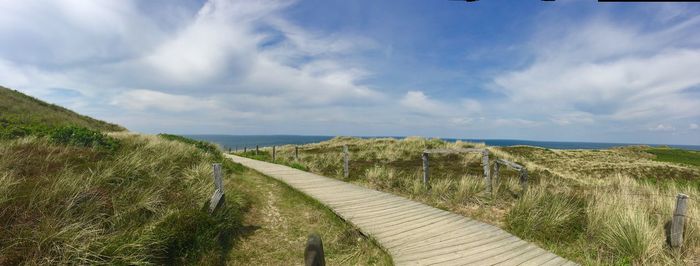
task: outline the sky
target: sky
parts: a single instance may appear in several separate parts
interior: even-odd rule
[[[81,0],[25,1],[0,0],[0,84],[70,109],[144,133],[207,134],[271,134],[444,137],[457,138],[547,140],[700,145],[700,3],[600,3],[586,0],[522,1],[486,0],[471,3],[442,0],[404,0],[400,1],[348,0],[219,0],[197,1],[173,0]]]

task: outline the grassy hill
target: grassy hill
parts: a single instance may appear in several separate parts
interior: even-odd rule
[[[311,231],[321,232],[326,249],[327,261],[331,264],[391,264],[390,258],[371,241],[312,200],[238,164],[224,158],[221,150],[212,144],[172,135],[143,135],[127,132],[103,132],[125,130],[120,126],[93,119],[5,88],[0,88],[0,134],[0,169],[0,265],[249,265],[277,265],[303,261],[305,236]],[[212,163],[222,163],[226,202],[214,215],[208,214],[208,201],[214,191],[212,172]]]
[[[126,129],[118,125],[106,122],[82,115],[62,107],[42,101],[14,90],[0,86],[0,124],[6,134],[25,135],[29,135],[32,130],[39,130],[36,128],[51,128],[63,126],[77,126],[99,131],[107,132],[118,131],[125,131]]]
[[[276,162],[417,200],[501,227],[523,238],[537,243],[551,251],[585,265],[672,264],[698,265],[700,261],[700,206],[695,199],[689,205],[684,247],[679,250],[670,250],[665,240],[665,226],[671,220],[676,193],[685,193],[692,199],[700,198],[700,167],[696,164],[700,158],[696,152],[664,148],[634,147],[599,150],[559,150],[527,146],[489,147],[491,162],[500,157],[526,166],[529,173],[529,189],[523,196],[516,171],[501,168],[499,180],[494,182],[493,197],[486,195],[480,154],[430,154],[430,177],[432,189],[428,190],[422,183],[422,165],[421,154],[424,149],[483,148],[483,143],[452,142],[412,137],[401,139],[363,139],[342,137],[323,142],[299,146],[299,160],[294,159],[295,148],[291,145],[277,147]],[[241,155],[271,162],[271,149],[266,148],[257,153],[251,150]],[[347,144],[350,152],[349,177],[344,179],[342,146]]]

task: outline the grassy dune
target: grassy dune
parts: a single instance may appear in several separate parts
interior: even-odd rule
[[[91,118],[77,113],[57,105],[47,103],[32,97],[10,89],[0,86],[0,138],[15,135],[30,135],[28,131],[31,131],[64,126],[76,126],[99,131],[124,131],[125,129],[118,125]]]
[[[677,157],[663,157],[655,154],[656,150],[646,147],[620,148],[605,150],[554,150],[523,146],[498,148],[490,146],[492,163],[495,158],[505,158],[527,166],[530,176],[530,189],[524,196],[517,181],[517,173],[510,170],[501,171],[501,180],[495,184],[493,199],[484,194],[480,155],[430,155],[432,190],[426,190],[421,183],[422,167],[420,154],[426,148],[460,148],[483,147],[483,143],[450,143],[439,140],[410,137],[402,140],[342,138],[300,146],[299,161],[294,161],[294,146],[277,147],[277,162],[343,180],[342,159],[342,146],[347,144],[351,154],[350,175],[347,181],[412,198],[440,208],[446,209],[499,226],[519,236],[537,243],[563,256],[584,264],[680,264],[695,265],[700,262],[700,204],[700,168],[690,163],[679,162]],[[665,239],[665,227],[670,220],[677,192],[688,194],[691,198],[686,228],[685,245],[682,249],[670,251]],[[256,156],[254,151],[249,151],[246,156],[270,161],[270,149],[264,149]]]
[[[0,264],[131,264],[154,263],[190,263],[211,257],[224,259],[242,225],[242,214],[247,205],[241,193],[232,192],[225,209],[211,217],[203,208],[212,192],[211,175],[211,163],[215,162],[217,155],[205,152],[191,145],[158,137],[124,133],[111,135],[121,146],[113,151],[90,147],[57,144],[46,138],[29,137],[4,142],[0,149],[0,222]],[[227,175],[242,171],[241,167],[231,163],[225,165]]]

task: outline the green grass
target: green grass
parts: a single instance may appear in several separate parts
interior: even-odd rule
[[[230,255],[228,265],[298,265],[303,264],[303,257],[307,236],[312,233],[316,233],[320,235],[323,242],[325,257],[327,265],[392,265],[390,256],[380,249],[373,240],[364,236],[356,229],[341,219],[322,204],[315,200],[279,181],[256,172],[249,169],[229,185],[248,194],[253,206],[246,216],[246,225],[253,232],[242,238]]]
[[[213,191],[211,163],[219,162],[216,156],[188,144],[156,137],[128,134],[112,135],[122,145],[119,149],[107,151],[91,147],[58,144],[45,137],[30,137],[1,141],[0,150],[0,239],[0,265],[29,264],[192,264],[204,259],[202,253],[225,259],[239,234],[242,224],[242,216],[248,205],[240,191],[226,190],[227,200],[222,210],[212,217],[207,213],[206,204]],[[224,164],[225,179],[231,179],[233,174],[241,171],[242,166]]]
[[[62,107],[44,102],[16,91],[0,86],[0,127],[5,132],[11,132],[16,135],[23,136],[28,134],[21,135],[23,131],[31,131],[40,128],[51,128],[63,126],[77,126],[99,131],[124,131],[125,129],[118,125],[91,118],[87,116],[81,115]]]
[[[584,231],[586,226],[585,211],[585,200],[576,198],[570,195],[555,193],[538,187],[531,190],[520,200],[516,201],[514,206],[508,213],[506,217],[507,228],[518,235],[530,239],[535,239],[544,243],[555,244],[567,243],[579,238]]]
[[[695,166],[700,168],[700,151],[695,151],[672,148],[649,148],[644,150],[645,152],[650,153],[655,155],[654,161],[668,162],[677,163]]]

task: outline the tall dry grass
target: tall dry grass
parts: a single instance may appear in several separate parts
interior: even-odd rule
[[[112,134],[122,144],[115,152],[90,148],[58,145],[44,138],[31,137],[2,142],[0,146],[0,232],[0,265],[29,264],[140,264],[197,262],[202,249],[220,250],[222,257],[228,247],[220,245],[230,240],[241,225],[241,200],[232,199],[221,212],[211,217],[203,208],[213,190],[211,179],[211,165],[215,157],[190,145],[153,136],[126,134]]]

